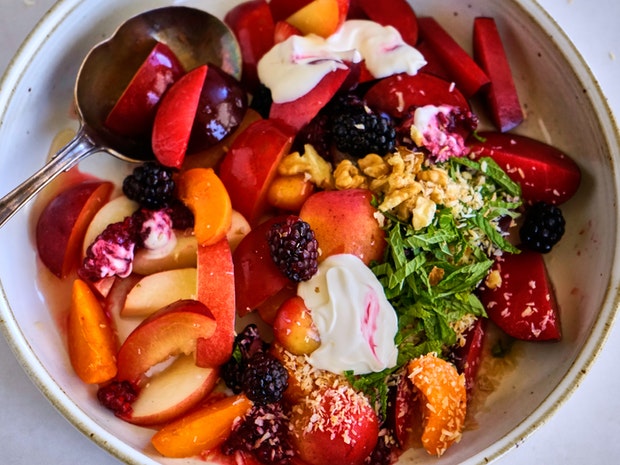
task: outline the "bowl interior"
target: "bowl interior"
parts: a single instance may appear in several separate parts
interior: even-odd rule
[[[486,463],[505,452],[537,427],[570,393],[598,351],[614,314],[618,277],[613,265],[617,261],[618,187],[615,174],[619,158],[617,137],[608,111],[593,78],[565,36],[534,1],[506,2],[445,0],[439,9],[434,1],[416,1],[418,15],[433,15],[468,48],[474,16],[494,16],[504,39],[527,118],[517,131],[554,145],[572,156],[582,169],[583,182],[577,195],[562,207],[568,224],[565,237],[546,259],[562,311],[563,340],[555,344],[518,344],[517,367],[506,375],[475,416],[479,427],[466,432],[460,444],[451,449],[441,460],[443,464]],[[164,1],[126,1],[61,0],[33,33],[7,72],[0,95],[0,195],[4,195],[43,164],[53,139],[60,130],[77,125],[70,115],[75,75],[84,56],[93,45],[112,34],[116,27],[135,13],[171,3]],[[117,420],[99,407],[92,392],[72,374],[55,311],[50,312],[42,290],[57,283],[43,282],[33,247],[33,220],[39,207],[36,201],[20,212],[0,232],[0,307],[6,335],[22,364],[50,400],[81,430],[127,463],[164,463],[148,445],[151,432]],[[95,155],[83,163],[83,170],[118,180],[129,168],[105,155]],[[182,3],[203,8],[220,16],[239,0],[213,0]],[[399,463],[433,463],[437,462],[418,451],[403,457]],[[192,463],[178,460],[169,463]]]

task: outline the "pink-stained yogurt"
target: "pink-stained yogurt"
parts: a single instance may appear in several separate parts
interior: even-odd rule
[[[318,273],[309,280],[299,284],[298,293],[309,309],[320,336],[321,344],[308,358],[309,363],[316,368],[327,370],[334,373],[342,373],[350,369],[355,374],[378,372],[396,365],[397,357],[397,348],[394,341],[398,328],[397,315],[385,296],[383,288],[373,273],[357,256],[350,254],[338,254],[326,258],[319,266]]]
[[[330,72],[348,67],[348,63],[357,63],[364,61],[367,69],[377,79],[400,73],[414,74],[427,63],[418,50],[404,42],[399,32],[393,26],[384,26],[370,20],[350,20],[344,22],[340,29],[327,39],[314,34],[304,36],[294,35],[277,44],[260,59],[257,69],[260,80],[271,90],[273,101],[279,103],[293,101],[309,92]]]

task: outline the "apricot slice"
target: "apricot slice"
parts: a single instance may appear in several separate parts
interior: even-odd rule
[[[195,219],[194,232],[199,245],[204,246],[215,244],[225,237],[231,225],[232,219],[232,206],[230,197],[224,185],[213,169],[209,168],[195,168],[182,172],[177,179],[177,194],[181,201],[193,212]]]
[[[116,342],[113,329],[105,314],[101,305],[87,284],[80,279],[76,279],[73,284],[71,303],[68,320],[68,348],[70,360],[75,372],[84,383],[93,384],[103,383],[113,378],[117,374],[116,356]]]
[[[408,376],[414,386],[423,398],[421,404],[423,408],[423,422],[422,445],[429,454],[441,456],[451,444],[460,440],[465,420],[467,399],[464,374],[459,375],[454,365],[438,357],[434,354],[427,354],[411,361],[408,366]]]
[[[252,406],[252,402],[242,394],[224,398],[206,406],[165,426],[152,437],[151,442],[157,451],[166,457],[179,458],[197,455],[204,451],[211,450],[222,444],[231,433],[233,424],[236,419],[246,414]]]

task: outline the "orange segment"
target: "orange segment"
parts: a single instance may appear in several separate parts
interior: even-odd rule
[[[228,193],[224,185],[213,169],[209,168],[194,168],[181,173],[177,179],[177,194],[181,201],[193,212],[195,219],[194,232],[199,245],[212,245],[225,237],[231,225],[232,219],[232,204]]]
[[[460,440],[464,424],[467,402],[464,375],[459,375],[454,365],[438,357],[434,354],[428,354],[411,361],[408,366],[408,377],[423,398],[422,402],[424,425],[422,436],[422,443],[426,451],[430,454],[438,456],[442,455],[450,445]]]
[[[70,360],[75,372],[85,383],[96,384],[108,381],[117,374],[116,353],[116,343],[113,329],[104,312],[101,305],[87,284],[79,278],[73,282],[72,298],[68,321],[68,345]]]
[[[180,458],[194,456],[206,451],[211,450],[221,445],[230,435],[234,421],[247,413],[252,406],[252,402],[242,394],[241,395],[226,397],[202,408],[165,426],[152,437],[151,441],[156,450],[166,457]]]

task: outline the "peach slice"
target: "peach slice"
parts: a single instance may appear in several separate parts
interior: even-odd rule
[[[165,423],[183,414],[193,407],[212,391],[216,384],[219,375],[217,369],[197,367],[191,356],[179,356],[171,365],[161,372],[151,377],[140,391],[137,398],[132,404],[132,411],[129,415],[121,416],[124,420],[134,424],[146,426]]]
[[[196,237],[192,234],[176,230],[174,232],[176,239],[174,248],[166,253],[162,254],[148,249],[143,248],[139,249],[135,252],[133,264],[133,272],[142,275],[148,275],[169,270],[184,268],[195,268],[197,263],[196,255],[198,247]]]
[[[210,310],[203,304],[196,300],[180,300],[161,309],[145,319],[127,338],[121,346],[117,356],[118,366],[117,379],[125,380],[139,385],[148,370],[176,355],[184,354],[188,355],[195,353],[197,342],[200,338],[210,338],[215,331],[216,323]]]
[[[226,236],[232,221],[232,209],[231,200],[225,186],[212,168],[194,168],[180,174],[177,180],[177,194],[180,200],[193,212],[195,220],[194,232],[199,245],[211,245],[216,243]]]
[[[105,314],[101,305],[86,283],[80,279],[76,279],[73,284],[71,303],[68,320],[67,334],[69,355],[71,363],[76,373],[85,383],[96,384],[108,381],[117,374],[116,357],[116,342],[113,329]]]
[[[178,300],[191,299],[195,299],[197,294],[197,273],[196,268],[179,268],[160,272],[142,277],[133,287],[127,295],[125,304],[121,311],[121,316],[126,317],[147,316],[164,307]]]
[[[431,353],[412,360],[408,366],[408,375],[415,388],[424,398],[421,403],[423,407],[423,420],[424,430],[422,434],[422,445],[429,454],[440,456],[446,451],[449,446],[460,439],[464,425],[466,410],[467,399],[464,375],[458,373],[455,366]]]
[[[196,353],[196,364],[203,367],[215,367],[223,364],[231,357],[235,334],[235,288],[234,267],[231,250],[227,239],[223,238],[218,243],[208,246],[202,246],[198,248],[197,285],[197,299],[208,307],[213,314],[217,324],[215,333],[209,339],[200,339],[197,344]]]
[[[166,425],[152,437],[151,442],[157,451],[166,457],[177,458],[190,457],[215,448],[221,445],[228,437],[232,430],[233,423],[248,412],[252,406],[252,402],[243,395],[243,394],[224,398]]]

